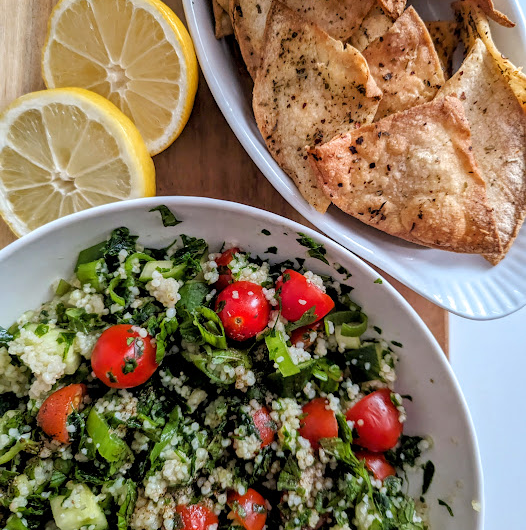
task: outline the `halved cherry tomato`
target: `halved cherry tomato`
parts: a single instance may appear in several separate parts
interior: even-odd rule
[[[131,388],[145,383],[158,368],[156,361],[156,347],[152,343],[152,338],[149,334],[143,338],[133,326],[127,324],[113,325],[104,331],[99,338],[93,350],[91,361],[92,368],[97,378],[110,387],[119,388]]]
[[[319,440],[323,438],[330,438],[337,437],[338,433],[338,426],[334,411],[327,408],[328,400],[320,397],[312,400],[303,406],[302,410],[305,417],[301,420],[300,425],[299,434],[310,442],[314,450],[319,449]]]
[[[269,445],[273,442],[276,431],[276,426],[270,415],[269,410],[264,405],[260,408],[252,413],[252,419],[262,441],[261,448],[263,448]]]
[[[353,421],[356,430],[358,434],[358,438],[353,442],[374,452],[384,452],[394,447],[398,441],[403,429],[402,423],[399,420],[399,412],[391,400],[391,393],[389,389],[382,389],[371,393],[363,398],[350,409],[346,415],[347,420]]]
[[[314,306],[314,312],[317,320],[321,319],[333,309],[335,304],[329,296],[321,291],[319,287],[309,281],[302,274],[290,269],[283,271],[282,279],[276,283],[276,293],[279,289],[282,303],[282,313],[283,317],[290,321],[298,321],[304,313]]]
[[[232,271],[228,268],[228,264],[233,260],[235,254],[240,252],[240,248],[234,247],[223,252],[220,257],[216,259],[216,263],[218,267],[219,278],[214,285],[215,289],[219,292],[223,290],[226,286],[233,282]]]
[[[87,388],[85,384],[72,384],[58,390],[53,393],[45,400],[40,409],[37,416],[37,422],[45,433],[55,440],[65,444],[70,443],[69,434],[67,430],[67,419],[70,413],[81,408],[83,398],[86,394]]]
[[[234,521],[247,530],[261,530],[265,525],[267,515],[266,502],[262,495],[250,488],[244,495],[240,495],[236,492],[230,492],[228,496],[228,505],[232,510],[228,516],[228,518]]]
[[[389,463],[387,461],[382,453],[375,453],[367,451],[357,451],[355,454],[358,459],[366,461],[364,462],[368,470],[372,472],[375,478],[382,481],[389,476],[393,476],[396,475],[396,469]]]
[[[226,335],[230,338],[237,341],[243,341],[255,336],[267,326],[270,312],[270,305],[264,294],[261,286],[252,282],[244,281],[240,281],[229,285],[219,294],[216,300],[216,309],[225,329]]]
[[[195,504],[193,505],[179,505],[176,507],[176,511],[180,516],[182,526],[176,526],[176,530],[208,530],[211,525],[218,525],[218,518],[215,513],[203,504]]]
[[[303,343],[303,348],[306,349],[310,347],[314,342],[311,338],[311,332],[319,329],[321,325],[320,321],[313,324],[305,326],[298,328],[291,333],[290,339],[291,343],[295,346],[299,343]]]

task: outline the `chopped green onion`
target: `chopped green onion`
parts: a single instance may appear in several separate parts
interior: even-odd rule
[[[21,439],[13,445],[10,449],[0,456],[0,465],[5,464],[10,461],[22,451],[33,453],[38,452],[39,447],[38,443],[32,440]]]
[[[93,246],[83,250],[79,253],[77,261],[75,268],[75,272],[77,271],[79,266],[83,264],[98,260],[98,259],[103,258],[107,245],[107,241],[103,241]]]
[[[103,417],[99,414],[95,408],[92,408],[88,416],[86,424],[88,435],[92,438],[97,450],[102,457],[109,462],[115,462],[123,460],[131,451],[126,443],[122,439],[111,433],[110,429]]]
[[[265,341],[269,352],[269,359],[277,364],[279,370],[283,377],[288,377],[296,374],[300,372],[300,368],[294,364],[290,356],[287,345],[281,332],[273,330],[270,334],[265,337]]]
[[[225,350],[227,347],[227,343],[224,328],[218,315],[212,310],[203,306],[196,308],[194,315],[194,325],[197,326],[204,341],[212,346],[221,350]]]
[[[356,321],[342,324],[341,332],[342,336],[347,337],[358,337],[362,335],[367,330],[368,322],[368,317],[364,313],[360,312],[358,318],[360,320]]]
[[[124,266],[125,271],[128,278],[132,274],[133,266],[133,262],[134,260],[151,262],[149,261],[155,261],[154,257],[144,253],[138,252],[129,256],[126,260]]]
[[[80,264],[77,269],[76,274],[78,279],[82,285],[86,284],[90,284],[92,288],[99,292],[101,291],[103,287],[100,280],[99,272],[104,262],[102,258],[91,262]]]
[[[333,330],[332,334],[329,329],[329,322],[333,323],[334,327],[342,325],[345,323],[354,322],[359,317],[360,313],[357,311],[340,311],[331,313],[324,318],[325,332],[328,337],[335,332]]]
[[[58,296],[62,296],[69,292],[72,288],[72,286],[66,281],[62,279],[61,279],[58,284],[56,290],[56,295]]]
[[[116,277],[115,277],[111,280],[108,288],[109,294],[113,302],[124,307],[126,303],[124,298],[119,295],[115,293],[115,289],[121,281],[122,279],[118,276]]]

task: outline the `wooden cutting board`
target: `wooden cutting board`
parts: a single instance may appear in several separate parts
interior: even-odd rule
[[[225,121],[201,74],[199,88],[191,118],[182,135],[169,149],[154,158],[157,174],[157,195],[188,195],[205,196],[239,202],[274,212],[306,225],[313,226],[292,208],[268,182],[243,149]],[[25,93],[45,88],[41,76],[40,62],[42,46],[45,38],[48,17],[57,0],[1,0],[0,16],[0,110],[17,97]],[[448,349],[448,320],[446,312],[383,273],[417,311],[429,327],[446,353]],[[0,219],[0,249],[16,238]],[[183,20],[184,14],[180,0],[164,0]]]

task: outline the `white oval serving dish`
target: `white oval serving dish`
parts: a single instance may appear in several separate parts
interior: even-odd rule
[[[247,152],[266,177],[283,197],[301,214],[323,232],[361,257],[374,264],[431,301],[460,316],[481,320],[500,318],[517,310],[526,305],[526,276],[523,272],[526,261],[526,229],[522,230],[506,258],[495,268],[479,256],[457,254],[418,246],[393,237],[366,225],[331,206],[326,214],[320,214],[305,201],[293,183],[272,158],[257,128],[252,111],[251,94],[252,83],[234,50],[233,37],[215,40],[211,4],[210,0],[183,0],[187,21],[194,43],[201,67],[214,98],[232,129]],[[494,4],[518,24],[514,29],[508,29],[492,24],[495,40],[500,49],[517,65],[526,65],[526,22],[519,0],[495,0]],[[454,18],[449,3],[438,0],[417,0],[411,2],[425,20]]]

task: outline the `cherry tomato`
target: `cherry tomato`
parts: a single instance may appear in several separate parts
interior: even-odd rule
[[[37,418],[38,423],[44,432],[49,436],[55,440],[65,444],[70,443],[69,436],[67,429],[67,419],[70,413],[75,410],[79,410],[82,404],[82,400],[85,395],[87,390],[86,385],[82,384],[72,384],[56,391],[47,398],[42,405],[38,413]]]
[[[252,419],[262,441],[261,448],[263,448],[269,445],[273,442],[276,431],[276,426],[270,415],[269,411],[266,406],[262,406],[261,408],[252,413]]]
[[[267,326],[270,312],[270,305],[264,294],[261,286],[252,282],[244,281],[240,281],[229,285],[219,294],[216,300],[216,309],[225,329],[226,336],[234,340],[243,341],[255,336]]]
[[[282,303],[282,313],[283,317],[290,321],[298,321],[304,313],[314,306],[315,311],[316,320],[320,320],[334,308],[334,302],[327,294],[323,293],[319,287],[308,281],[302,274],[290,269],[286,269],[283,273],[282,279],[276,283],[276,291],[280,290],[280,294]]]
[[[232,510],[227,517],[247,530],[261,530],[265,525],[267,515],[266,502],[262,495],[250,488],[245,495],[240,495],[236,492],[230,492],[228,496],[228,505]]]
[[[302,410],[305,417],[301,420],[299,432],[300,436],[309,440],[314,450],[319,449],[319,440],[323,438],[330,438],[337,437],[338,433],[338,426],[334,411],[327,408],[328,400],[320,397],[312,400],[303,406]]]
[[[291,343],[295,346],[299,343],[303,343],[303,348],[306,349],[310,347],[314,341],[310,339],[312,331],[317,331],[321,325],[321,321],[316,322],[316,323],[298,328],[291,333],[290,339]]]
[[[106,329],[99,338],[93,350],[91,361],[92,368],[96,376],[109,387],[120,388],[131,388],[143,384],[148,380],[158,367],[156,360],[156,348],[152,343],[152,336],[143,337],[129,324],[119,324]]]
[[[396,470],[391,464],[387,462],[384,455],[380,453],[375,453],[367,451],[357,451],[355,454],[358,459],[366,461],[364,462],[368,470],[372,472],[375,478],[382,481],[389,476],[393,476],[396,475]]]
[[[223,252],[220,257],[216,259],[216,263],[218,267],[219,279],[215,282],[214,286],[218,292],[222,291],[226,286],[233,282],[232,271],[228,268],[228,264],[233,260],[235,254],[240,252],[240,248],[234,247]]]
[[[399,420],[399,412],[391,400],[391,393],[389,389],[382,389],[371,393],[363,398],[350,409],[346,415],[347,420],[353,421],[359,437],[353,442],[374,452],[383,452],[393,448],[396,444],[402,432],[403,427]]]
[[[218,518],[215,513],[203,504],[195,504],[193,505],[178,505],[176,508],[176,512],[180,515],[182,526],[176,526],[177,529],[184,530],[208,530],[211,525],[218,525]]]

